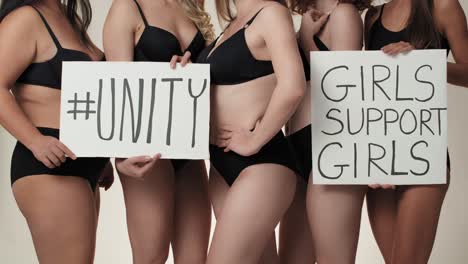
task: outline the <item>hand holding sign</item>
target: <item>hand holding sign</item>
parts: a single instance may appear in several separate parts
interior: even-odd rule
[[[116,159],[116,167],[119,172],[120,173],[126,176],[136,178],[144,178],[157,161],[161,158],[161,154],[157,154],[154,156],[141,156],[133,157],[126,159],[122,159],[120,158]]]

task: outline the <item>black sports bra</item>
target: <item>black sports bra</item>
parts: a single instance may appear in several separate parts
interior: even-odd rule
[[[391,31],[386,28],[385,27],[382,22],[382,18],[384,10],[384,5],[382,5],[378,19],[374,23],[371,28],[369,32],[368,46],[367,49],[370,50],[380,50],[385,46],[389,44],[394,43],[401,41],[409,42],[409,38],[407,34],[407,28],[397,32]],[[446,49],[448,54],[450,50],[450,46],[448,40],[440,33],[441,45],[440,49]],[[429,45],[428,49],[434,49],[435,47]]]
[[[250,51],[245,38],[245,30],[254,20],[263,8],[262,8],[248,21],[244,27],[239,30],[230,37],[215,47],[219,39],[223,35],[224,31],[220,36],[201,52],[196,63],[206,63],[210,64],[211,78],[211,83],[217,85],[232,85],[247,82],[274,73],[272,62],[265,60],[257,60]]]
[[[28,84],[48,87],[55,89],[61,89],[62,62],[67,61],[92,61],[91,57],[86,53],[81,51],[63,48],[43,15],[35,6],[31,6],[37,11],[52,39],[57,49],[55,56],[49,60],[43,62],[31,63],[25,71],[21,74],[17,80],[17,83]]]
[[[205,47],[205,40],[201,32],[198,30],[195,36],[185,51],[181,50],[180,42],[174,34],[164,29],[149,25],[141,7],[136,0],[134,0],[137,6],[145,26],[142,34],[134,49],[134,61],[169,62],[173,55],[177,55],[182,56],[186,51],[190,51],[192,60],[195,61],[199,54]]]

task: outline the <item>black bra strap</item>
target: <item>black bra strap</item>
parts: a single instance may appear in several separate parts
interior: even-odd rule
[[[246,23],[245,27],[246,27],[250,26],[255,19],[258,15],[264,8],[263,6],[250,20]]]
[[[140,14],[145,25],[146,26],[148,26],[148,22],[141,7],[137,1],[138,0],[134,0],[135,4],[136,4]]]
[[[383,14],[385,4],[383,4],[380,10],[380,14],[379,15],[378,20],[381,21]]]
[[[43,22],[53,41],[57,48],[59,49],[63,48],[62,47],[56,36],[52,30],[50,26],[45,18],[39,10],[35,7],[31,5],[31,7],[32,7],[36,10]]]

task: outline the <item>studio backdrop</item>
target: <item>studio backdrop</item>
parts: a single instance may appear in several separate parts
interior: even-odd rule
[[[436,240],[430,264],[463,264],[468,262],[468,196],[467,192],[468,182],[468,164],[466,160],[468,156],[468,90],[458,87],[448,86],[448,140],[452,163],[452,174],[450,186],[443,208]],[[11,264],[36,264],[37,262],[30,234],[25,220],[18,209],[11,191],[10,182],[10,160],[15,141],[4,129],[0,127],[0,263]],[[111,189],[107,192],[101,191],[101,207],[98,231],[95,264],[131,264],[131,251],[126,227],[125,212],[122,189],[117,176],[116,181]],[[378,250],[369,225],[366,208],[364,206],[359,245],[356,263],[361,264],[383,264],[384,262]],[[97,45],[102,48],[102,30],[105,18],[113,0],[91,0],[93,11],[93,20],[90,30],[90,36]],[[214,0],[205,0],[207,9],[210,13],[217,32],[220,32],[214,5]],[[460,0],[465,11],[468,10],[468,0]],[[336,248],[336,254],[340,254],[340,249]],[[300,18],[296,17],[294,22],[299,22]],[[168,263],[173,263],[171,256]],[[216,222],[213,220],[213,229]]]

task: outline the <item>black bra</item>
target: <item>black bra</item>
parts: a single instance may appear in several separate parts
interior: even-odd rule
[[[176,36],[171,32],[161,28],[149,25],[141,7],[136,0],[134,0],[137,6],[145,26],[142,34],[134,50],[134,61],[169,62],[173,55],[177,55],[182,56],[186,51],[190,51],[192,60],[194,62],[205,46],[205,40],[201,32],[198,30],[187,49],[183,52],[181,49],[180,43]]]
[[[310,81],[310,65],[307,59],[308,54],[303,50],[299,43],[298,44],[299,50],[301,57],[303,65],[306,81]],[[313,40],[314,38],[314,42],[317,47],[319,51],[329,51],[328,47],[316,36],[314,34]]]
[[[44,62],[32,63],[27,68],[19,77],[17,81],[19,83],[43,86],[55,89],[61,89],[62,61],[92,61],[91,57],[86,53],[81,51],[63,48],[44,17],[38,9],[32,6],[38,13],[44,23],[46,28],[50,35],[57,49],[57,51],[54,57]]]
[[[224,32],[213,42],[201,52],[197,62],[210,64],[211,78],[211,83],[218,85],[232,85],[247,82],[274,73],[272,62],[264,60],[258,60],[254,58],[246,43],[245,34],[245,30],[254,20],[263,8],[262,8],[248,21],[244,27],[239,30],[230,37],[215,47],[220,37]]]
[[[384,10],[384,5],[382,5],[378,19],[374,23],[369,31],[368,50],[380,50],[385,46],[389,44],[394,43],[401,41],[409,42],[409,37],[407,33],[407,28],[397,32],[391,31],[385,28],[382,22],[382,18]],[[441,49],[446,49],[449,54],[450,46],[448,40],[443,35],[439,33],[441,41],[440,46]],[[436,48],[433,46],[426,47],[430,49]]]

